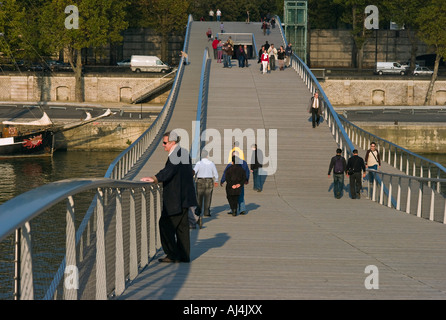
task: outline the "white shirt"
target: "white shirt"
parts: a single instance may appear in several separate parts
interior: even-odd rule
[[[194,168],[195,174],[198,178],[214,178],[214,182],[218,182],[218,173],[215,164],[207,158],[203,158],[203,159],[197,162]]]

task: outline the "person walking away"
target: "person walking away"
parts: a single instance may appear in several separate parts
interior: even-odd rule
[[[208,152],[204,149],[201,154],[201,160],[196,163],[193,170],[196,178],[196,190],[198,205],[196,214],[200,216],[209,217],[211,216],[210,211],[210,207],[212,200],[213,188],[218,186],[218,180],[219,176],[215,165],[212,161],[208,159]],[[202,223],[199,223],[201,228]]]
[[[284,51],[283,45],[282,47],[281,45],[277,53],[279,68],[280,71],[283,71],[284,69],[285,49]]]
[[[225,32],[224,28],[224,24],[222,21],[220,24],[220,32],[223,34]]]
[[[232,68],[232,62],[233,50],[233,46],[229,43],[228,42],[227,49],[227,63],[229,68]]]
[[[238,62],[239,69],[244,67],[244,54],[245,56],[244,50],[242,45],[240,45],[236,50],[236,55]]]
[[[360,195],[362,187],[362,180],[366,174],[365,170],[366,170],[364,161],[358,154],[358,150],[354,148],[353,152],[353,156],[349,158],[346,168],[347,176],[349,176],[350,182],[350,191],[352,199],[360,199]],[[362,178],[361,177],[362,173]]]
[[[213,41],[212,44],[212,46],[214,54],[214,59],[217,59],[217,49],[219,41],[218,37],[216,36]]]
[[[238,200],[240,196],[243,189],[243,186],[246,180],[246,175],[245,171],[240,164],[236,164],[235,155],[232,159],[231,165],[227,168],[225,173],[226,191],[227,199],[229,203],[231,211],[230,212],[233,216],[237,216],[238,204]],[[223,182],[220,184],[223,185]]]
[[[209,27],[206,33],[207,37],[208,37],[208,41],[211,41],[212,39],[212,31],[210,27]]]
[[[290,44],[289,42],[285,50],[285,67],[290,67],[291,61],[291,57],[293,53],[292,46],[291,42]]]
[[[222,46],[222,50],[223,64],[223,68],[227,68],[228,66],[228,61],[227,50],[228,42],[225,42]]]
[[[370,147],[367,151],[364,159],[366,168],[376,170],[381,167],[381,161],[379,152],[376,148],[376,144],[375,142],[371,142]],[[368,173],[370,183],[373,184],[375,176],[375,172],[369,172],[369,175]]]
[[[269,62],[269,56],[265,49],[264,49],[261,56],[262,70],[263,74],[267,73],[268,66]]]
[[[217,63],[221,63],[222,62],[223,54],[223,49],[222,51],[223,44],[221,40],[219,38],[217,46]]]
[[[188,151],[179,145],[180,137],[174,131],[163,134],[163,146],[168,155],[165,167],[154,176],[141,178],[141,181],[153,183],[163,183],[162,210],[159,225],[161,243],[166,256],[158,261],[166,263],[173,262],[190,262],[190,235],[188,215],[189,209],[198,205],[196,198],[191,161]]]
[[[345,159],[342,155],[342,149],[338,148],[336,151],[336,156],[332,157],[329,165],[328,176],[330,177],[331,172],[333,169],[333,175],[334,193],[336,198],[339,199],[342,197],[342,192],[344,188],[344,176],[346,169],[347,164]]]
[[[266,18],[264,18],[263,22],[262,20],[262,26],[263,34],[265,37],[267,29],[267,25]]]
[[[312,127],[315,128],[317,124],[319,127],[320,117],[322,113],[322,108],[321,101],[319,97],[317,90],[314,94],[314,96],[310,98],[310,100],[308,108],[309,113],[311,113],[312,121]]]
[[[270,60],[269,62],[271,71],[274,71],[275,69],[275,61],[277,60],[277,56],[278,54],[277,50],[274,46],[274,44],[271,44],[269,50],[268,48],[268,52]]]
[[[263,176],[259,174],[262,167],[263,159],[263,153],[262,151],[258,149],[256,144],[252,145],[252,154],[250,167],[253,177],[253,189],[258,192],[261,192],[263,188],[262,177]]]
[[[244,56],[243,54],[244,62],[244,67],[248,67],[249,66],[248,59],[248,46],[246,45],[244,45]]]

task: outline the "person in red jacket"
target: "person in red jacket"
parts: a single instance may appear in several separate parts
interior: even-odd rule
[[[264,47],[262,47],[261,61],[262,65],[263,74],[265,74],[267,72],[269,60],[269,56]]]

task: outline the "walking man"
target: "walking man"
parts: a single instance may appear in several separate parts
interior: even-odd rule
[[[309,113],[311,113],[312,117],[312,127],[315,128],[317,124],[319,127],[320,117],[322,113],[322,108],[321,101],[319,98],[318,93],[316,90],[313,97],[311,97],[308,108]]]
[[[353,156],[349,158],[346,169],[347,174],[350,178],[350,191],[352,199],[360,199],[360,195],[362,187],[362,178],[364,178],[366,174],[365,170],[366,170],[364,162],[362,158],[358,156],[358,150],[354,148],[353,152]],[[360,176],[362,172],[362,177]]]
[[[333,170],[333,174],[334,192],[336,198],[339,199],[342,197],[342,192],[344,188],[344,175],[346,168],[346,161],[344,157],[342,155],[342,149],[338,148],[336,151],[336,156],[332,157],[330,163],[328,173],[329,178],[332,170]]]
[[[218,173],[215,164],[207,158],[209,153],[204,149],[201,154],[201,160],[197,162],[194,168],[194,171],[196,179],[196,189],[198,205],[196,214],[200,216],[199,221],[200,229],[202,225],[201,220],[202,215],[206,217],[211,216],[210,211],[210,207],[212,199],[212,195],[214,186],[218,186]]]
[[[193,173],[190,156],[187,150],[179,146],[180,137],[174,132],[166,132],[163,137],[163,146],[168,155],[165,167],[154,176],[141,178],[141,181],[163,184],[163,204],[162,211],[159,223],[161,243],[166,256],[158,261],[165,263],[180,262],[190,262],[190,239],[188,215],[189,208],[197,206],[197,202],[193,180]]]

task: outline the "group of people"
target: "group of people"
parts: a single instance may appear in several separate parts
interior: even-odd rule
[[[334,194],[337,199],[341,199],[344,187],[344,173],[350,178],[350,193],[352,199],[360,199],[362,187],[362,179],[366,177],[366,169],[378,170],[381,166],[381,161],[379,152],[376,148],[376,142],[371,142],[370,147],[367,151],[364,159],[358,155],[358,150],[356,149],[352,151],[353,155],[347,161],[342,155],[342,150],[338,148],[335,156],[331,158],[328,173],[328,177],[333,170],[333,184]],[[375,172],[369,172],[369,181],[373,182],[375,176]]]
[[[213,40],[212,45],[214,55],[214,59],[216,59],[218,63],[223,63],[223,68],[232,68],[232,57],[234,54],[234,43],[230,35],[228,39],[225,43],[217,37]],[[239,67],[248,67],[248,49],[246,45],[244,46],[239,45],[235,50],[235,54],[237,58]]]
[[[221,20],[221,17],[222,13],[220,9],[216,9],[218,10],[215,12],[211,9],[210,8],[209,15],[209,21],[213,21],[214,19],[214,15],[216,15],[216,20],[219,21]]]
[[[212,198],[213,188],[218,186],[218,174],[215,164],[208,159],[208,153],[204,150],[201,155],[201,160],[192,168],[191,158],[187,150],[179,146],[180,138],[175,131],[164,133],[162,141],[163,148],[168,154],[168,158],[163,169],[153,176],[140,178],[140,181],[163,184],[162,209],[159,225],[161,244],[166,257],[159,258],[159,262],[167,263],[190,262],[190,228],[197,224],[202,228],[202,216],[211,216],[210,207]],[[224,171],[220,183],[221,187],[226,182],[226,195],[231,211],[228,213],[234,216],[246,214],[246,210],[244,198],[244,185],[248,184],[251,172],[254,178],[254,189],[260,192],[262,188],[259,171],[262,166],[263,155],[256,145],[252,146],[253,156],[252,154],[253,163],[250,168],[244,158],[244,154],[236,142],[230,153],[230,161]]]
[[[285,68],[290,66],[291,57],[292,53],[292,45],[290,42],[285,49],[282,45],[279,49],[275,48],[274,44],[269,44],[267,40],[266,42],[262,47],[259,52],[259,58],[258,63],[261,63],[260,71],[264,74],[276,69],[276,60],[280,71],[283,71]]]
[[[261,27],[263,31],[263,36],[268,35],[270,34],[270,30],[275,28],[275,26],[276,22],[274,17],[269,18],[269,19],[266,17],[261,20]]]

